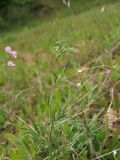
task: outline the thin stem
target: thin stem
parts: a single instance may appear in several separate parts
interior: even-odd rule
[[[118,151],[120,150],[120,148],[119,148],[115,150],[112,150],[112,151],[100,156],[93,159],[91,160],[97,160],[101,158],[106,157],[108,155],[113,154]]]

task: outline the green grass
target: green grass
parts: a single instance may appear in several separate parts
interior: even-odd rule
[[[74,3],[71,9],[65,8],[58,11],[55,15],[49,16],[43,20],[37,20],[27,25],[2,34],[0,41],[0,55],[1,57],[0,78],[0,155],[4,159],[9,156],[12,160],[41,160],[45,159],[56,160],[81,160],[94,159],[104,154],[103,160],[111,160],[120,158],[119,129],[118,125],[115,130],[110,125],[110,117],[107,112],[110,106],[119,113],[120,100],[119,87],[120,62],[119,53],[114,59],[110,53],[106,53],[105,58],[97,59],[105,50],[115,43],[119,41],[120,35],[120,17],[119,13],[120,5],[119,1],[108,3],[102,3],[97,5],[90,3],[88,4],[78,1]],[[10,46],[18,51],[18,58],[12,61],[17,64],[16,68],[8,68],[6,64],[8,60],[12,58],[4,52],[4,46]],[[110,74],[105,73],[107,69],[110,69]],[[105,9],[104,12],[100,12],[104,5]],[[116,155],[114,150],[118,150]],[[79,68],[82,72],[78,73]],[[87,64],[88,61],[92,63]]]
[[[55,16],[47,22],[40,23],[33,27],[25,27],[19,31],[13,32],[6,34],[2,38],[0,41],[0,48],[2,49],[3,46],[9,45],[14,46],[14,48],[21,51],[22,52],[30,52],[35,53],[42,49],[46,52],[51,52],[51,49],[55,42],[60,40],[64,40],[65,41],[69,44],[77,48],[78,48],[79,52],[81,52],[81,56],[84,56],[83,59],[81,58],[82,63],[83,62],[85,58],[85,62],[88,56],[89,59],[89,54],[93,56],[95,56],[100,53],[106,48],[114,41],[116,41],[119,37],[119,19],[120,17],[118,11],[119,13],[119,9],[120,5],[119,2],[105,6],[105,12],[101,13],[101,7],[102,6],[87,10],[86,11],[76,15],[72,15],[68,17],[63,18],[59,17],[60,13],[58,11],[58,15],[57,17]],[[93,53],[88,53],[91,52]]]

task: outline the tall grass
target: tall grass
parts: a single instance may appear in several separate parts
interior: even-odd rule
[[[2,51],[5,46],[10,45],[18,51],[18,58],[14,60],[16,67],[12,68],[7,67],[6,63],[10,58],[8,54],[1,52],[0,87],[0,113],[0,128],[1,132],[0,151],[0,155],[2,159],[10,158],[14,160],[88,160],[86,159],[95,160],[99,159],[108,160],[119,159],[120,155],[119,132],[119,107],[120,103],[119,84],[120,62],[119,53],[119,13],[119,2],[102,6],[98,6],[76,15],[70,15],[67,17],[62,17],[62,11],[57,14],[60,19],[54,17],[43,23],[39,22],[35,27],[24,27],[18,31],[13,31],[4,35],[0,40],[0,47]],[[110,116],[109,109],[113,110]],[[80,4],[78,0],[77,4]]]

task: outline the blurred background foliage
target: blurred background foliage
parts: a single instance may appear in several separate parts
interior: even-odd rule
[[[9,27],[11,27],[8,25],[14,25],[12,24],[16,23],[21,20],[27,20],[29,17],[29,21],[32,18],[38,17],[42,17],[45,13],[47,13],[52,10],[52,11],[56,8],[56,4],[60,3],[60,1],[52,0],[44,0],[46,1],[40,0],[3,0],[5,1],[0,1],[0,28]]]
[[[85,10],[90,8],[91,7],[102,5],[106,3],[113,3],[119,1],[119,0],[110,0],[99,0],[101,1],[95,0],[56,0],[4,0],[0,1],[0,29],[2,29],[2,31],[7,28],[7,29],[16,24],[20,25],[33,19],[37,19],[42,17],[45,15],[54,14],[60,9],[65,7],[64,2],[66,2],[70,1],[70,2],[72,5],[72,9],[69,9],[69,14],[74,13],[76,14],[77,13]],[[83,6],[84,2],[86,5]],[[78,3],[78,6],[75,4]],[[81,2],[81,7],[80,5]]]

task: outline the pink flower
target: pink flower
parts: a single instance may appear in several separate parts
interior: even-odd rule
[[[6,47],[5,48],[5,52],[10,54],[12,57],[17,58],[17,52],[16,51],[11,49],[12,48],[8,46]],[[16,63],[15,65],[12,61],[8,61],[7,64],[9,67],[16,67]]]
[[[11,47],[7,46],[6,48],[5,46],[5,52],[10,54],[11,55],[15,58],[17,58],[17,52],[14,50],[12,51]]]
[[[16,67],[16,66],[12,61],[8,61],[7,64],[9,67]]]
[[[106,74],[110,74],[110,69],[106,69],[105,72]]]
[[[10,53],[11,53],[11,47],[7,46],[6,48],[5,46],[5,52]]]
[[[15,51],[11,51],[10,55],[11,54],[14,58],[17,58],[17,52]]]

